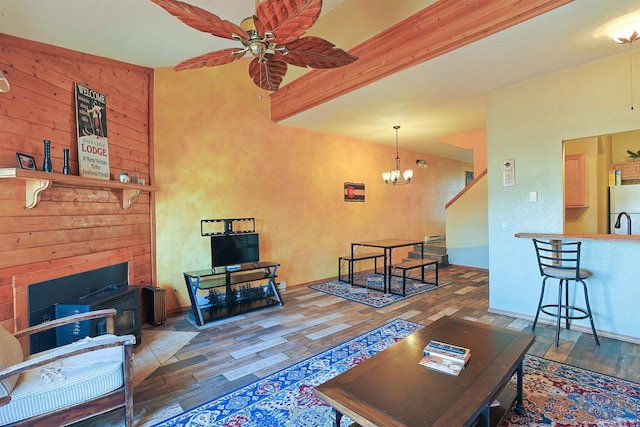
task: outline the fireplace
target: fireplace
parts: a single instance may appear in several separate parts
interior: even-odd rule
[[[117,313],[114,321],[115,335],[132,334],[136,336],[136,343],[140,343],[141,338],[140,309],[140,289],[136,287],[130,287],[125,284],[121,286],[111,284],[86,295],[64,301],[55,305],[56,318],[108,308],[116,309]],[[68,344],[86,336],[96,336],[106,333],[106,318],[101,318],[62,326],[57,328],[56,335],[56,342],[57,346]]]
[[[14,284],[17,296],[23,296],[16,299],[17,313],[24,312],[24,316],[16,316],[18,325],[28,322],[28,327],[71,314],[106,308],[115,308],[117,313],[114,324],[116,334],[134,334],[139,343],[141,338],[140,303],[140,287],[128,286],[132,278],[131,265],[131,256],[110,256],[89,262],[85,259],[80,265],[72,264],[59,269],[33,273],[37,282],[26,277],[14,276]],[[106,324],[95,321],[86,321],[53,331],[49,331],[32,336],[29,346],[29,353],[34,353],[76,340],[88,335],[93,336],[104,333]],[[22,305],[27,310],[20,310]]]

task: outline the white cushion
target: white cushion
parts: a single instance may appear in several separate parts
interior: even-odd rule
[[[19,341],[9,332],[0,325],[0,370],[4,369],[21,362],[24,360],[23,352]],[[20,375],[15,375],[0,381],[0,397],[6,396],[12,392]]]
[[[119,388],[124,384],[122,361],[122,347],[117,347],[91,351],[83,354],[67,358],[41,368],[36,368],[22,374],[18,383],[11,394],[11,401],[7,404],[0,407],[0,425],[25,419],[41,414],[70,406],[74,404],[89,400]],[[54,372],[60,375],[49,375],[46,380],[42,377],[42,372]],[[96,340],[107,339],[109,335],[104,335],[92,339]],[[67,346],[81,346],[85,343],[74,343]],[[55,353],[60,349],[52,349],[47,352]]]

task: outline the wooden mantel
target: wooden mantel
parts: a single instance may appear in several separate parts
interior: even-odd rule
[[[122,199],[123,209],[127,209],[131,207],[134,199],[143,191],[151,192],[155,191],[155,187],[148,185],[142,185],[130,183],[122,183],[118,181],[110,180],[103,180],[56,173],[49,173],[13,168],[0,168],[0,179],[5,178],[10,178],[22,180],[26,181],[25,198],[25,206],[30,209],[35,207],[38,202],[40,193],[52,185],[63,187],[104,189],[109,190],[114,190],[122,192]]]
[[[428,7],[352,49],[348,52],[359,57],[356,62],[347,66],[328,70],[313,70],[271,94],[271,120],[277,122],[331,100],[397,72],[447,53],[573,1],[568,0],[439,0]]]

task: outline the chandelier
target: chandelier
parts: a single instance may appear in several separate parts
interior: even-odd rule
[[[409,184],[413,176],[413,170],[409,169],[403,171],[402,176],[404,180],[400,181],[400,159],[398,151],[398,131],[401,126],[395,125],[394,128],[396,132],[396,169],[391,171],[382,173],[382,177],[385,183],[389,185]]]

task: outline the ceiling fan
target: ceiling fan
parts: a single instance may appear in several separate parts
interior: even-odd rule
[[[227,64],[244,57],[247,52],[254,56],[249,65],[249,74],[257,86],[269,91],[278,90],[289,64],[302,67],[321,68],[334,68],[354,63],[358,58],[337,47],[329,41],[313,36],[301,37],[315,23],[321,12],[322,0],[263,0],[257,3],[255,15],[244,20],[239,26],[203,9],[178,0],[151,0],[184,23],[200,31],[209,33],[215,36],[238,41],[242,44],[242,48],[229,48],[208,53],[183,61],[174,67],[175,71]]]

